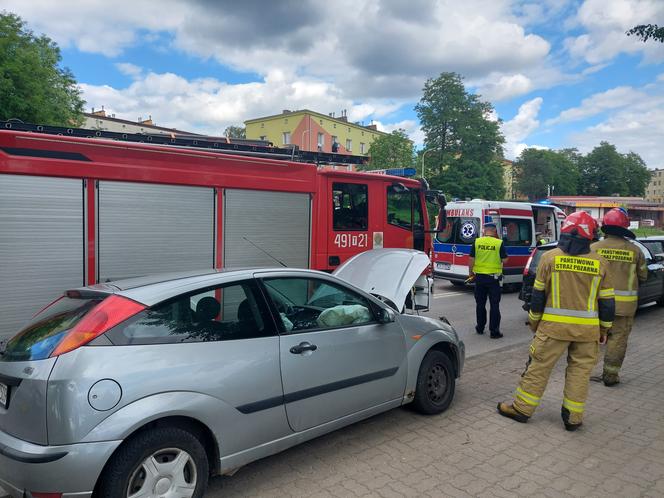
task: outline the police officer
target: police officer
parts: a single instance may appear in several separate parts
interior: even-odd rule
[[[629,230],[629,219],[626,211],[620,208],[614,208],[607,212],[603,219],[602,230],[605,235],[604,239],[593,244],[591,248],[608,261],[610,274],[615,288],[616,316],[608,336],[604,360],[602,377],[592,379],[603,381],[606,386],[612,386],[619,383],[619,372],[625,356],[628,339],[633,324],[633,320],[638,304],[638,285],[647,279],[647,268],[644,254],[626,239],[635,239],[635,234]]]
[[[539,404],[552,370],[561,356],[567,352],[567,365],[561,415],[565,428],[570,431],[578,429],[582,424],[591,371],[597,362],[600,344],[605,343],[607,331],[611,328],[615,310],[614,291],[611,283],[606,260],[589,248],[597,227],[595,220],[586,212],[575,212],[567,217],[563,223],[558,247],[545,253],[539,264],[532,294],[529,316],[530,327],[536,333],[530,347],[529,359],[512,403],[499,403],[497,409],[500,414],[523,423],[527,422]]]
[[[483,334],[487,319],[486,312],[486,302],[488,296],[490,305],[490,312],[489,323],[490,337],[497,339],[503,337],[500,328],[501,316],[499,306],[501,297],[502,265],[506,261],[507,255],[502,240],[498,238],[497,229],[495,223],[485,223],[484,228],[484,236],[476,239],[471,247],[469,263],[470,277],[475,282],[476,318],[476,330],[477,334]]]

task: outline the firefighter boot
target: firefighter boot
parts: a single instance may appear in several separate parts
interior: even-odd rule
[[[514,408],[513,404],[502,402],[497,405],[497,410],[499,414],[505,417],[510,418],[518,422],[523,423],[528,423],[529,416],[523,414]]]
[[[571,414],[569,410],[565,407],[561,407],[561,417],[563,421],[566,431],[575,431],[582,426],[582,422],[580,421],[577,423],[570,423]]]

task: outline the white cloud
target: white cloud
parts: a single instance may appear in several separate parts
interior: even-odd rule
[[[220,134],[226,126],[240,124],[248,118],[272,114],[278,109],[292,109],[309,108],[325,112],[347,109],[349,118],[353,121],[365,120],[372,116],[384,116],[398,108],[398,104],[367,101],[357,106],[333,85],[317,80],[301,78],[292,81],[283,77],[282,73],[276,72],[267,76],[265,81],[240,84],[228,84],[211,78],[188,80],[172,73],[158,73],[137,74],[133,82],[126,88],[120,89],[105,85],[80,84],[88,106],[99,108],[104,105],[105,109],[118,117],[132,120],[139,116],[152,115],[157,124],[189,131],[216,134]]]
[[[517,96],[525,94],[532,90],[533,86],[532,80],[523,74],[519,73],[518,74],[489,77],[489,81],[478,87],[478,91],[483,97],[492,101],[496,101],[505,100]]]
[[[516,115],[510,121],[505,121],[502,125],[502,130],[505,137],[505,154],[508,159],[514,159],[520,154],[522,150],[530,146],[523,142],[530,135],[539,127],[541,121],[537,120],[543,100],[540,96],[522,103]]]
[[[582,131],[572,134],[569,140],[572,146],[576,146],[583,152],[589,152],[603,140],[616,145],[621,152],[633,151],[639,154],[651,168],[664,166],[664,158],[662,154],[662,137],[664,137],[664,95],[656,99],[646,98],[637,104],[618,110],[599,124],[589,127]]]
[[[425,136],[423,131],[420,125],[417,121],[408,119],[393,123],[389,123],[385,124],[380,121],[373,120],[377,126],[378,130],[390,133],[395,130],[403,129],[413,142],[415,146],[419,148],[423,145]]]
[[[115,66],[121,73],[131,77],[136,78],[142,74],[143,70],[141,67],[132,63],[124,62],[120,63],[116,63]]]
[[[110,9],[105,0],[54,2],[47,0],[4,0],[3,7],[24,17],[33,29],[45,32],[63,46],[74,46],[83,51],[114,57],[140,42],[154,40],[167,50],[179,50],[203,58],[211,58],[237,69],[254,72],[264,77],[279,69],[293,82],[296,74],[332,82],[350,98],[412,98],[419,94],[424,80],[443,71],[456,71],[470,78],[481,78],[498,73],[505,76],[498,86],[507,85],[511,90],[494,89],[500,95],[523,92],[532,76],[547,65],[550,45],[543,37],[526,32],[511,0],[413,0],[407,4],[397,0],[338,0],[334,2],[317,2],[313,0],[283,0],[279,2],[248,0],[241,2],[202,0],[162,0],[158,5],[148,0],[117,0]]]
[[[629,37],[625,34],[627,30],[639,24],[655,23],[660,25],[664,24],[664,3],[660,0],[585,0],[570,23],[572,27],[582,29],[583,33],[577,36],[568,37],[565,41],[565,46],[569,54],[590,64],[599,64],[609,61],[621,53],[633,54],[640,53],[644,54],[646,61],[656,61],[661,62],[664,58],[664,53],[658,43],[643,43],[635,37]]]
[[[549,126],[561,123],[579,120],[599,114],[608,110],[629,106],[643,100],[647,97],[644,93],[629,86],[621,86],[599,93],[594,94],[590,97],[583,99],[580,106],[567,109],[561,112],[557,117],[547,120],[545,124]]]

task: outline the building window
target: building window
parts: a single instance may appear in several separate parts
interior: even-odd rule
[[[282,141],[283,144],[290,144],[291,142],[291,133],[289,132],[283,132],[282,137],[283,140]]]
[[[260,140],[262,141],[266,141],[267,137],[265,135],[261,135],[263,136],[260,136]]]
[[[366,143],[360,142],[360,152],[361,154],[365,154],[366,153],[365,146],[366,148],[365,144]]]
[[[319,120],[319,123],[322,127],[323,123],[323,120],[321,120],[323,119]]]
[[[260,127],[263,128],[264,128],[264,123],[261,123]]]
[[[285,119],[284,120],[284,124],[288,124],[288,118],[287,118]]]
[[[352,150],[352,141],[351,139],[347,139],[346,142],[346,148],[348,152],[351,152]]]
[[[324,133],[319,132],[317,135],[317,144],[320,149],[324,148],[325,143],[324,142]]]
[[[334,123],[333,126],[333,128],[337,129],[336,128],[336,123]]]

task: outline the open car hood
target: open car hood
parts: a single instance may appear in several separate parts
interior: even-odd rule
[[[338,267],[332,274],[360,288],[369,293],[380,297],[394,305],[398,311],[402,311],[407,296],[417,280],[430,263],[428,256],[420,251],[409,249],[375,249],[360,253],[351,258]]]

